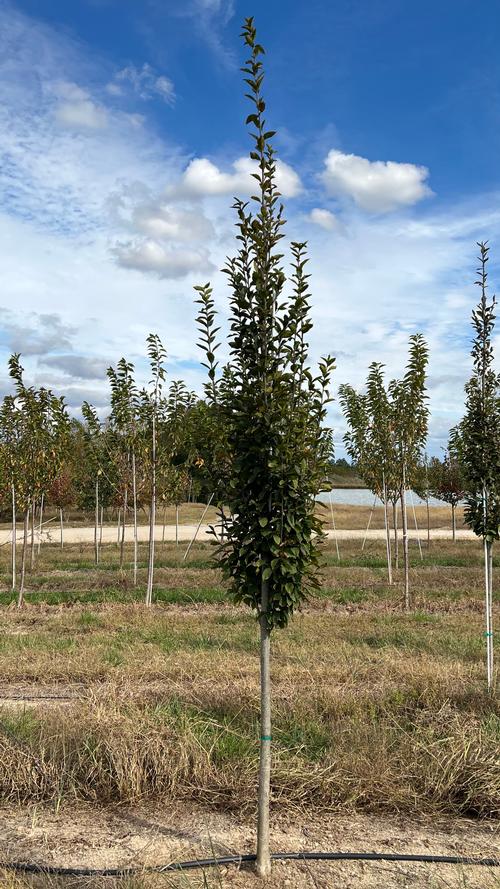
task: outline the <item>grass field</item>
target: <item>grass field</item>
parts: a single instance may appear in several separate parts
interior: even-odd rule
[[[142,605],[146,576],[146,546],[140,546],[139,586],[134,590],[130,570],[119,571],[115,545],[104,546],[102,565],[96,571],[90,546],[43,547],[34,572],[27,580],[26,606],[18,612],[9,589],[7,546],[1,551],[0,620],[0,804],[20,810],[42,807],[58,813],[79,806],[107,808],[159,804],[199,806],[204,810],[249,820],[254,812],[258,753],[258,631],[253,615],[229,602],[221,572],[212,566],[213,546],[196,544],[185,564],[181,560],[182,549],[168,544],[159,548],[154,607],[148,610]],[[500,816],[500,701],[485,693],[482,554],[479,543],[436,541],[421,556],[413,543],[411,577],[417,608],[410,614],[403,613],[401,574],[392,588],[387,585],[383,542],[370,541],[362,554],[360,541],[342,541],[340,564],[333,546],[326,548],[321,590],[273,641],[274,752],[273,817],[330,817],[483,819],[498,827]],[[215,874],[208,882],[170,883],[174,885],[219,885]],[[496,558],[494,586],[498,587],[500,560]],[[496,620],[500,600],[496,592]]]

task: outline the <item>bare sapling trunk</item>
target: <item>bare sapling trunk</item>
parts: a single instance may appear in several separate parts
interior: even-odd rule
[[[17,605],[19,609],[22,605],[24,600],[24,591],[26,568],[26,562],[28,543],[29,517],[30,513],[30,507],[28,506],[24,514],[23,535],[22,561],[21,566],[21,577]]]
[[[11,569],[12,579],[11,588],[14,592],[16,585],[16,541],[17,535],[16,512],[16,503],[15,486],[12,484],[11,492],[12,496],[12,534],[11,557]]]
[[[399,568],[399,541],[398,530],[397,507],[397,501],[393,501],[393,518],[394,540],[395,569],[398,570]]]
[[[410,494],[412,509],[414,520],[415,530],[417,534],[417,541],[419,550],[420,558],[423,562],[423,555],[421,542],[416,513],[413,495],[413,493],[410,489]]]
[[[119,546],[120,538],[121,518],[121,509],[119,506],[118,510],[117,521],[117,546]]]
[[[127,510],[128,502],[128,486],[125,487],[123,506],[122,528],[121,530],[120,553],[120,560],[119,564],[121,569],[123,568],[124,562],[125,531],[126,514]]]
[[[149,544],[148,570],[146,596],[145,602],[147,606],[152,606],[152,600],[153,581],[154,569],[154,549],[155,543],[154,538],[156,514],[156,404],[153,412],[152,435],[152,478],[150,515]]]
[[[137,519],[137,500],[136,477],[136,461],[135,450],[132,450],[132,475],[133,497],[133,512],[134,534],[134,555],[133,578],[134,587],[137,585],[138,557],[138,542]]]
[[[490,643],[489,647],[490,659],[490,672],[492,688],[493,688],[494,678],[494,641],[493,618],[493,545],[490,541],[488,550],[489,564],[488,580],[489,586],[489,623],[491,635],[489,638]]]
[[[95,491],[95,517],[94,540],[95,562],[97,566],[99,563],[99,545],[100,543],[98,531],[99,521],[99,478],[100,477],[96,476]]]
[[[165,543],[166,518],[167,506],[166,504],[165,504],[163,512],[162,534],[162,549],[164,549]],[[177,541],[176,539],[176,543],[177,545]]]
[[[35,555],[35,500],[33,499],[30,512],[31,527],[30,536],[30,571],[33,571]]]
[[[271,703],[270,680],[270,648],[271,636],[268,624],[268,581],[262,581],[261,593],[260,628],[260,680],[261,702],[260,727],[261,731],[258,804],[256,868],[258,875],[262,878],[267,878],[271,872],[270,841],[270,827],[269,823],[270,805],[271,745]]]
[[[405,468],[403,464],[403,484],[401,490],[401,502],[402,524],[403,550],[404,572],[404,587],[405,609],[409,610],[411,606],[409,582],[409,557],[408,534],[407,512],[406,501],[406,479]]]
[[[485,629],[486,647],[487,679],[487,686],[488,692],[492,692],[493,688],[493,626],[492,603],[492,543],[485,538],[484,543],[485,573],[485,619],[486,625]]]
[[[44,493],[42,492],[40,503],[39,514],[39,519],[38,542],[38,555],[40,555],[41,544],[42,538],[43,518],[44,504]]]
[[[63,533],[64,529],[63,510],[62,508],[59,509],[60,527],[60,545],[61,549],[63,549],[64,543],[64,538]]]
[[[371,523],[375,506],[376,504],[376,496],[375,496],[372,507],[371,508],[367,525],[364,536],[362,546],[362,553],[364,550],[368,533]]]
[[[430,533],[430,516],[429,499],[427,495],[426,499],[426,503],[427,523],[427,548],[430,549],[431,542]]]
[[[390,532],[388,516],[387,490],[385,480],[385,474],[383,477],[383,491],[384,513],[384,519],[386,538],[386,555],[387,559],[388,581],[389,585],[392,585],[392,560],[391,547]]]
[[[451,505],[452,515],[452,540],[454,544],[456,541],[456,506],[453,502]]]
[[[186,559],[196,539],[204,519],[207,512],[213,500],[214,494],[212,494],[209,499],[204,509],[193,536],[191,540],[188,545],[183,557],[183,562]]]
[[[340,562],[340,556],[338,540],[335,521],[334,517],[333,504],[331,493],[330,494],[329,501],[330,507],[332,528],[334,535],[335,543],[336,547],[337,561]]]

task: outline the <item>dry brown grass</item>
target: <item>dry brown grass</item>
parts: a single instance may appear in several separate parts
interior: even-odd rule
[[[145,799],[192,800],[239,811],[254,803],[258,747],[259,671],[257,626],[251,614],[226,602],[207,605],[206,590],[225,596],[220,572],[208,565],[214,549],[207,545],[195,547],[188,566],[180,566],[171,544],[161,554],[157,577],[159,588],[174,592],[184,604],[158,604],[148,610],[138,601],[102,601],[101,593],[126,598],[133,594],[128,573],[116,571],[116,550],[105,547],[100,570],[93,568],[91,552],[74,546],[61,553],[50,547],[42,554],[25,609],[3,608],[0,612],[0,688],[4,701],[0,716],[0,799],[18,802],[87,799],[103,805]],[[273,645],[274,747],[274,807],[313,807],[324,811],[354,810],[500,817],[500,706],[497,698],[485,695],[481,552],[475,542],[433,544],[422,565],[416,547],[412,547],[412,579],[418,608],[412,615],[401,612],[401,575],[390,589],[385,578],[383,543],[372,542],[362,555],[359,541],[343,542],[339,566],[333,545],[327,549],[322,591],[294,619],[288,630],[276,633]],[[65,696],[65,703],[29,701],[25,710],[21,701],[45,694]],[[68,590],[76,596],[96,596],[98,601],[68,602],[64,597]],[[42,600],[53,594],[53,606]]]

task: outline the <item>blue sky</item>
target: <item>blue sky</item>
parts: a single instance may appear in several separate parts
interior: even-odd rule
[[[474,302],[475,240],[491,239],[493,286],[500,233],[500,58],[500,10],[495,0],[483,0],[479,10],[470,0],[422,0],[418,5],[395,0],[296,0],[244,3],[239,0],[16,0],[0,0],[0,235],[1,267],[0,384],[5,391],[5,361],[11,349],[22,350],[30,379],[65,392],[74,411],[84,397],[106,408],[105,367],[125,353],[144,374],[144,340],[150,329],[159,333],[169,351],[169,372],[199,389],[203,375],[197,366],[192,285],[212,278],[222,315],[228,305],[225,284],[218,270],[233,247],[230,206],[233,193],[244,195],[249,188],[248,143],[243,122],[247,112],[238,68],[244,57],[239,35],[242,18],[253,14],[266,50],[266,93],[269,123],[278,131],[279,172],[291,237],[309,240],[315,329],[311,341],[313,358],[327,351],[337,355],[336,381],[361,385],[371,360],[385,361],[389,377],[402,373],[408,336],[421,329],[430,344],[431,452],[437,452],[460,414],[469,366],[470,312]],[[339,443],[343,427],[336,405],[331,413]]]

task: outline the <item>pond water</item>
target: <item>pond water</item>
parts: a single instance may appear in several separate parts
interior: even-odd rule
[[[335,488],[330,492],[324,492],[319,495],[317,499],[326,503],[330,503],[330,496],[333,504],[344,504],[351,505],[372,506],[375,500],[375,506],[383,506],[382,502],[379,498],[375,498],[372,492],[368,489]],[[416,493],[408,491],[408,505],[411,506],[412,498],[414,505],[425,505],[425,500],[421,499]],[[444,506],[445,504],[437,499],[429,497],[429,506]]]

